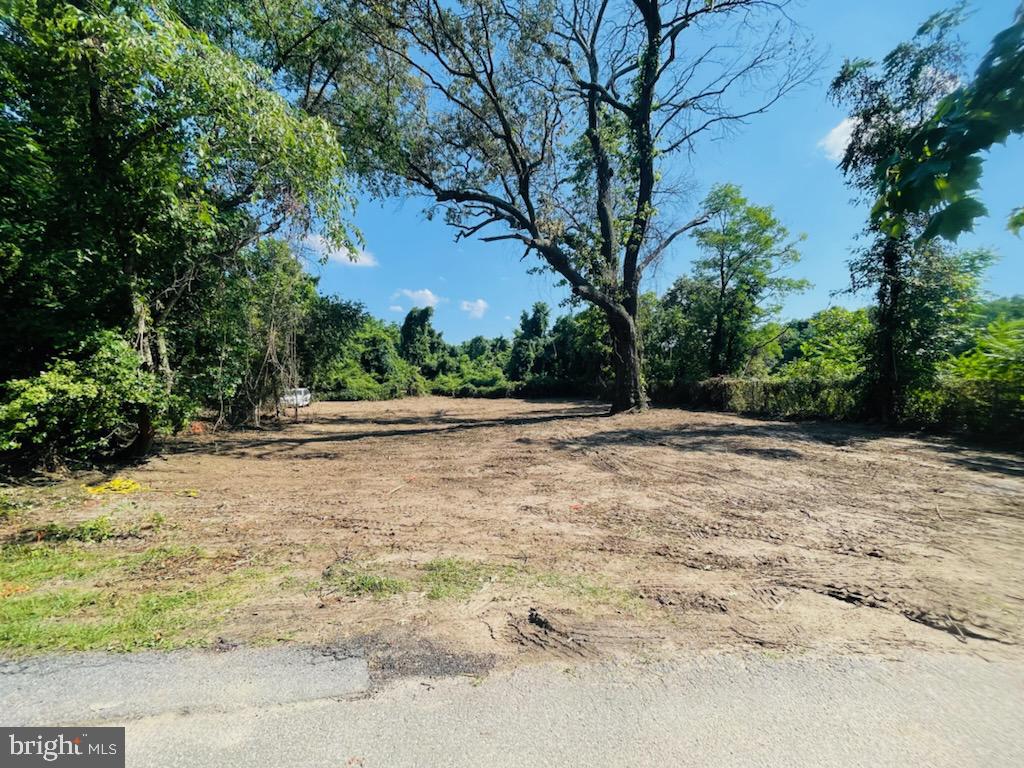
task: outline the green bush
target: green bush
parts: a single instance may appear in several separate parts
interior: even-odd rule
[[[930,389],[910,392],[904,417],[909,424],[947,431],[1011,441],[1024,446],[1024,381],[1005,382],[977,379],[960,379],[950,376],[942,376]]]
[[[141,370],[139,357],[124,339],[111,331],[96,333],[86,341],[74,356],[59,357],[36,377],[7,381],[0,390],[0,459],[9,464],[44,465],[50,468],[69,462],[86,462],[101,458],[126,443],[141,407],[149,406],[159,415],[166,416],[166,404],[155,377]]]
[[[314,383],[320,399],[355,400],[381,400],[425,394],[429,387],[418,369],[399,355],[393,330],[375,319],[367,319],[362,326],[344,346],[339,356]]]
[[[938,378],[929,389],[910,392],[905,417],[911,423],[953,431],[1013,440],[1020,443],[1024,437],[1024,320],[1000,320],[989,324],[976,340],[974,347],[940,365]]]
[[[457,370],[437,375],[429,384],[431,393],[459,397],[509,397],[515,386],[507,380],[501,367],[483,358],[474,360],[463,354],[457,361]]]
[[[746,378],[716,377],[684,386],[677,396],[686,404],[723,411],[789,418],[823,418],[841,420],[857,418],[862,414],[863,395],[860,380],[854,377],[824,378],[788,378],[780,377]]]

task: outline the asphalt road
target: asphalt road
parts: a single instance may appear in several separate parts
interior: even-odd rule
[[[284,768],[370,766],[815,766],[1024,766],[1024,664],[962,655],[905,654],[898,658],[741,655],[703,655],[649,664],[544,664],[477,678],[404,678],[375,685],[362,658],[334,658],[311,650],[268,649],[122,656],[82,655],[0,663],[1,725],[126,724],[128,766]]]

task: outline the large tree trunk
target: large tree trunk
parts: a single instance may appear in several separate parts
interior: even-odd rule
[[[895,239],[888,239],[883,252],[883,274],[879,292],[879,307],[877,341],[878,380],[876,384],[875,401],[877,415],[886,422],[892,424],[899,420],[903,397],[902,384],[897,358],[896,327],[899,321],[899,304],[902,292],[902,278],[899,267],[900,242]]]
[[[612,402],[611,413],[633,412],[645,410],[648,404],[642,378],[639,336],[635,320],[623,311],[608,312],[608,316],[613,348],[613,361],[615,372],[615,381]]]
[[[711,376],[715,377],[723,375],[727,372],[723,363],[724,327],[724,320],[721,309],[716,315],[715,326],[711,341],[709,354],[708,369]]]
[[[151,407],[147,404],[141,404],[136,418],[137,432],[131,444],[125,450],[126,455],[133,458],[141,458],[149,454],[155,440],[155,430]]]

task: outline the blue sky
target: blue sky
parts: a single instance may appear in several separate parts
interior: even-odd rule
[[[771,205],[790,231],[808,235],[802,246],[803,259],[791,274],[809,279],[815,287],[786,301],[782,318],[803,317],[830,304],[861,305],[871,297],[830,296],[848,284],[846,264],[855,236],[861,229],[867,212],[849,202],[851,195],[828,153],[827,136],[846,116],[828,101],[825,89],[844,57],[880,58],[900,41],[909,38],[926,16],[950,4],[933,0],[807,0],[792,11],[828,55],[816,83],[807,86],[726,139],[701,143],[686,173],[695,181],[694,206],[713,183],[737,182],[752,202]],[[411,306],[435,305],[435,324],[449,342],[459,342],[479,334],[511,336],[521,311],[536,301],[547,301],[557,314],[566,290],[555,287],[552,274],[528,275],[534,256],[522,261],[522,250],[506,243],[454,242],[454,232],[438,219],[427,221],[422,198],[361,201],[354,220],[366,239],[366,253],[356,266],[331,260],[323,267],[313,266],[323,292],[363,302],[374,315],[400,321]],[[1004,229],[1008,212],[1024,202],[1021,179],[1024,168],[1024,142],[1019,137],[992,151],[986,161],[981,196],[992,214],[958,242],[961,247],[990,247],[1001,257],[988,274],[986,288],[998,296],[1024,292],[1024,241]],[[995,33],[1007,25],[1019,0],[974,0],[972,15],[960,30],[971,55],[971,70]],[[695,251],[691,242],[680,239],[656,272],[646,278],[644,288],[663,292],[679,274],[687,272]]]

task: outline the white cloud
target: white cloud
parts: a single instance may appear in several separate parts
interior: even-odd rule
[[[479,319],[483,317],[489,306],[487,302],[481,298],[472,301],[464,300],[461,302],[460,307],[463,311],[467,312],[469,317],[473,319]]]
[[[447,301],[447,299],[436,295],[430,290],[425,288],[416,290],[402,289],[395,293],[393,297],[404,296],[412,301],[414,306],[425,307],[433,307],[440,303]]]
[[[847,117],[830,130],[817,144],[818,148],[822,150],[826,157],[833,162],[838,162],[842,159],[856,123],[854,118]]]
[[[387,308],[391,312],[401,313],[405,311],[402,306],[398,305],[391,305]]]
[[[379,265],[376,258],[370,251],[363,249],[353,252],[355,256],[351,258],[348,251],[334,248],[320,235],[311,234],[304,238],[303,245],[314,253],[319,258],[326,258],[330,261],[344,266],[355,267],[375,267]]]

